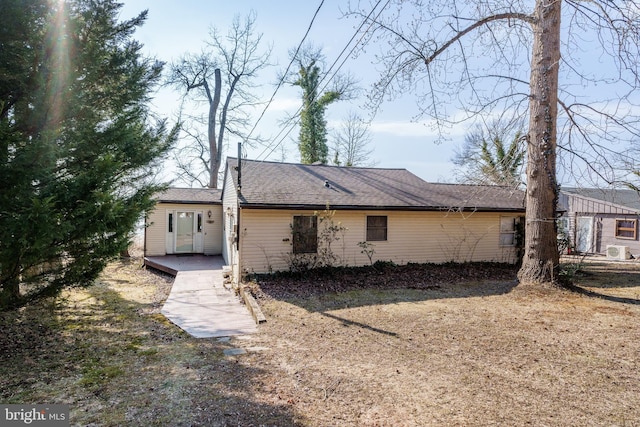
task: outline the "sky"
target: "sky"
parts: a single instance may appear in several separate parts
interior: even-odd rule
[[[271,62],[276,64],[260,74],[262,98],[267,101],[274,91],[278,73],[285,69],[289,62],[288,52],[298,44],[306,32],[320,1],[286,1],[286,7],[281,6],[284,2],[257,0],[222,1],[218,0],[124,0],[120,19],[129,19],[147,8],[148,16],[146,23],[136,31],[134,38],[144,44],[144,53],[165,61],[175,60],[187,52],[198,53],[205,45],[211,25],[225,33],[235,15],[244,16],[252,10],[257,14],[256,24],[258,32],[263,33],[263,41],[272,45]],[[405,168],[423,179],[433,182],[449,182],[453,180],[451,159],[457,146],[463,142],[466,128],[454,129],[449,135],[450,141],[436,144],[436,136],[425,124],[411,121],[417,110],[413,101],[400,100],[384,105],[371,124],[371,159],[376,167],[393,168]],[[299,154],[294,140],[297,136],[297,128],[292,131],[288,138],[274,138],[280,131],[279,121],[297,110],[302,102],[297,88],[282,86],[255,132],[284,147],[268,148],[261,146],[247,150],[246,155],[252,159],[282,161],[293,162],[299,162]],[[325,0],[306,39],[322,47],[328,63],[332,63],[353,35],[359,22],[343,17],[344,0]],[[365,117],[370,116],[363,97],[357,100],[339,102],[329,106],[325,116],[330,127],[337,127],[351,110]],[[341,69],[354,75],[363,89],[367,88],[378,75],[369,58],[349,58]],[[157,93],[153,102],[155,112],[171,120],[176,116],[180,102],[180,93],[165,87]],[[231,149],[227,154],[236,157],[238,141],[230,139]],[[257,121],[261,109],[253,115]]]
[[[354,34],[361,21],[343,16],[348,0],[313,0],[309,1],[261,0],[124,0],[120,19],[129,19],[147,8],[148,20],[133,36],[144,44],[144,53],[170,63],[186,53],[199,53],[204,47],[212,25],[224,34],[236,15],[243,17],[252,11],[256,13],[256,31],[263,34],[263,42],[272,46],[271,65],[260,74],[257,95],[265,102],[272,96],[278,77],[289,63],[289,51],[300,43],[312,20],[318,6],[322,4],[306,40],[322,47],[328,64],[333,63]],[[372,140],[369,148],[373,150],[371,159],[377,167],[392,168],[405,168],[425,180],[432,182],[455,182],[455,167],[451,160],[464,143],[465,135],[474,128],[470,122],[450,128],[443,143],[428,122],[414,120],[420,110],[418,95],[408,94],[402,98],[386,102],[374,117],[370,128]],[[299,154],[296,144],[298,129],[294,128],[287,138],[281,136],[282,120],[296,112],[302,103],[299,88],[283,85],[253,132],[270,141],[268,146],[245,147],[246,155],[249,159],[299,162]],[[578,37],[569,42],[563,40],[562,49],[569,51],[586,75],[597,74],[603,69],[601,61],[608,59],[602,52],[592,51],[590,43],[594,35],[579,33],[580,28],[576,27]],[[379,46],[367,46],[367,54],[348,58],[340,70],[354,75],[363,89],[369,89],[380,73],[373,61],[373,54],[379,50]],[[371,112],[365,106],[365,97],[350,101],[340,101],[329,106],[325,116],[330,128],[336,128],[352,111],[368,118]],[[162,88],[153,101],[153,109],[160,115],[175,121],[182,94],[169,88]],[[579,101],[589,105],[589,96],[608,96],[615,101],[611,87],[602,84],[588,87],[583,78],[565,83],[580,96]],[[581,175],[573,170],[559,168],[558,175],[559,182],[564,185],[575,186]],[[520,62],[524,67],[518,68],[526,80],[528,73],[528,58],[526,54]],[[228,155],[237,156],[237,141],[230,137]],[[168,165],[164,173],[168,182],[176,175]],[[473,60],[482,67],[482,55],[477,53]],[[257,120],[264,108],[254,110],[253,120]],[[454,93],[452,98],[462,99],[461,94]],[[451,105],[441,105],[441,109],[452,109]],[[616,144],[611,139],[602,144]],[[489,91],[502,89],[493,86]],[[455,116],[457,111],[447,111]],[[437,70],[446,74],[449,70]]]

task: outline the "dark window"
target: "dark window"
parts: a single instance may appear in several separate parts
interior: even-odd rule
[[[367,234],[366,241],[387,241],[387,216],[367,216]]]
[[[202,232],[202,215],[203,214],[199,213],[197,215],[197,230],[198,232]]]
[[[633,219],[616,219],[615,226],[615,237],[619,238],[628,239],[636,239],[637,220]]]
[[[293,254],[312,253],[317,253],[317,216],[293,216],[293,227],[292,231],[293,237]]]
[[[169,213],[168,216],[168,231],[169,233],[173,232],[173,213]]]

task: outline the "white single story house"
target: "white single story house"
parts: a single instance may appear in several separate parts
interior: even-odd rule
[[[170,189],[159,197],[156,209],[149,214],[145,245],[145,256],[184,253],[222,254],[236,281],[244,274],[290,270],[297,261],[326,255],[328,242],[333,265],[361,266],[380,260],[398,264],[460,262],[517,262],[517,225],[524,214],[524,192],[508,187],[428,183],[405,169],[346,167],[273,162],[227,158],[222,190],[198,189]]]
[[[640,256],[640,243],[638,235],[638,221],[640,217],[640,196],[637,191],[629,189],[569,188],[562,188],[560,192],[558,208],[565,213],[560,218],[559,229],[563,230],[569,238],[571,249],[579,253],[605,255],[609,258],[618,259],[628,259],[630,255]]]

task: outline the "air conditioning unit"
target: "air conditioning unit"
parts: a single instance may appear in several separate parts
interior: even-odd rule
[[[625,246],[613,245],[606,245],[606,255],[607,259],[618,260],[626,260],[631,258],[629,247]]]

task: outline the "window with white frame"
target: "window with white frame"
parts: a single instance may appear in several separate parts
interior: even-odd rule
[[[516,246],[516,235],[517,227],[516,227],[518,219],[517,217],[506,216],[502,216],[500,219],[500,231],[499,242],[500,246]]]

